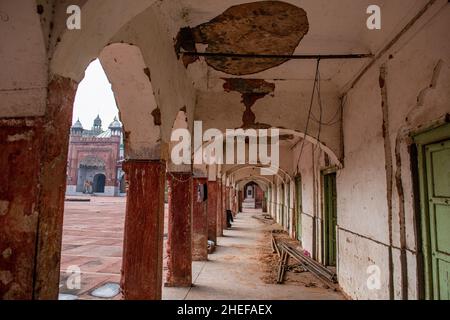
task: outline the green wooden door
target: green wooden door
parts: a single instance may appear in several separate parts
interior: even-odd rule
[[[428,226],[428,230],[425,230],[425,236],[429,241],[427,250],[425,250],[427,271],[429,275],[428,293],[428,297],[434,299],[450,300],[450,140],[443,142],[425,146],[425,170],[427,210],[425,217],[424,226]]]
[[[336,239],[337,213],[337,205],[336,182],[336,173],[332,173],[324,175],[324,226],[323,230],[324,240],[324,258],[325,265],[332,266],[336,266],[336,250],[337,246]]]
[[[291,221],[290,220],[290,183],[288,183],[285,192],[286,192],[286,196],[285,213],[285,221],[287,230],[289,230]]]
[[[302,185],[301,178],[302,177],[298,176],[295,181],[296,199],[296,206],[295,210],[296,214],[296,234],[297,240],[301,241],[302,233]]]

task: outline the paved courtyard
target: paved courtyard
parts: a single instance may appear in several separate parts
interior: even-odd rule
[[[65,209],[61,266],[60,293],[75,295],[82,299],[94,299],[89,293],[94,289],[106,283],[119,283],[122,259],[124,217],[126,198],[114,198],[90,197],[90,202],[65,201]],[[81,289],[71,289],[76,286],[76,279],[73,267],[79,267],[81,271]],[[117,295],[116,300],[121,298]]]
[[[266,234],[273,226],[267,225],[255,218],[255,212],[240,213],[231,230],[224,230],[224,237],[217,238],[219,245],[207,262],[193,262],[193,288],[163,288],[163,299],[309,299],[343,299],[342,294],[326,288],[306,275],[290,275],[287,282],[282,286],[262,280],[266,276],[260,256],[261,251],[271,247]],[[63,240],[63,246],[61,266],[60,299],[103,299],[95,295],[95,289],[109,283],[113,286],[112,299],[121,299],[120,293],[115,295],[120,279],[125,204],[126,198],[114,198],[92,197],[90,202],[80,202],[66,201]],[[76,282],[76,267],[81,271],[81,289],[70,289]],[[167,217],[165,225],[167,231]]]

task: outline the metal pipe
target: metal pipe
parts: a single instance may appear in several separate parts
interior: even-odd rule
[[[218,57],[233,58],[248,58],[253,59],[257,58],[266,59],[307,60],[313,59],[315,60],[346,59],[357,59],[372,58],[373,54],[369,53],[363,54],[300,54],[296,55],[274,54],[262,54],[240,53],[209,52],[180,51],[180,53],[189,56]]]

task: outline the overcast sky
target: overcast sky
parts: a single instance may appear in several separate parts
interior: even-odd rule
[[[85,73],[85,77],[79,85],[78,88],[75,99],[73,115],[73,124],[79,118],[82,124],[85,129],[91,129],[94,120],[99,113],[102,120],[103,129],[106,130],[118,112],[111,86],[98,59],[89,65]]]

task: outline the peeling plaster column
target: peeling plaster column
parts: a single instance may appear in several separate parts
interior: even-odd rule
[[[222,205],[222,185],[221,180],[218,180],[217,185],[217,236],[223,236],[223,230],[224,226],[223,224]]]
[[[168,231],[167,252],[168,258],[167,263],[168,271],[165,286],[170,287],[190,287],[192,284],[192,240],[191,236],[192,200],[192,172],[187,172],[183,173],[177,172],[167,172],[168,194],[168,208],[169,212],[168,219]]]
[[[275,204],[275,196],[274,187],[272,184],[271,193],[271,217],[274,218],[275,216],[275,207],[274,202]]]
[[[200,201],[203,199],[198,199],[197,192],[197,187],[203,184],[207,184],[207,178],[193,178],[193,201],[192,224],[192,261],[206,261],[208,257],[208,252],[207,248],[208,244],[208,226],[207,205],[207,201]]]
[[[31,117],[0,119],[0,166],[4,169],[0,179],[0,299],[56,299],[59,291],[59,273],[61,246],[68,143],[73,103],[77,85],[70,79],[55,76],[48,86],[46,105],[45,114]]]
[[[33,119],[0,119],[0,162],[3,172],[0,176],[0,300],[9,300],[16,299],[29,300],[33,299],[33,275],[35,266],[36,248],[36,238],[38,230],[38,224],[39,212],[37,208],[39,193],[39,171],[40,155],[43,148],[43,134],[42,130],[43,122],[41,118]]]
[[[221,196],[222,194],[222,220],[223,230],[227,229],[227,225],[226,204],[226,187],[225,180],[223,180],[222,183]]]
[[[34,294],[33,298],[38,300],[57,299],[59,292],[60,265],[63,227],[64,205],[66,186],[67,164],[69,141],[69,134],[72,120],[73,105],[78,84],[69,78],[54,76],[48,87],[47,105],[44,129],[44,147],[40,162],[41,168],[40,183],[39,216],[35,273]]]
[[[231,201],[231,188],[232,187],[228,186],[226,188],[226,209],[228,210],[232,210]]]
[[[207,201],[208,223],[208,239],[215,242],[217,245],[217,213],[218,191],[218,185],[217,181],[208,181],[208,197]]]
[[[244,198],[244,191],[242,190],[238,190],[237,193],[238,193],[236,207],[237,205],[237,212],[243,211],[242,210],[242,202]]]
[[[234,188],[233,186],[233,211],[237,216],[239,209],[238,200],[239,196],[238,191],[235,186]]]
[[[236,211],[236,191],[234,186],[232,186],[231,189],[231,205],[232,211],[234,216],[236,216],[237,212]]]
[[[158,160],[128,160],[122,164],[128,181],[128,187],[124,239],[124,247],[121,286],[125,300],[159,300],[162,296],[163,233],[164,219],[164,204],[165,162]]]
[[[34,210],[38,199],[39,169],[39,156],[42,146],[42,119],[0,119],[0,165],[4,170],[0,178],[0,273],[1,277],[0,284],[0,300],[17,299],[32,299],[33,291],[33,272],[36,243],[37,223],[39,213]]]

